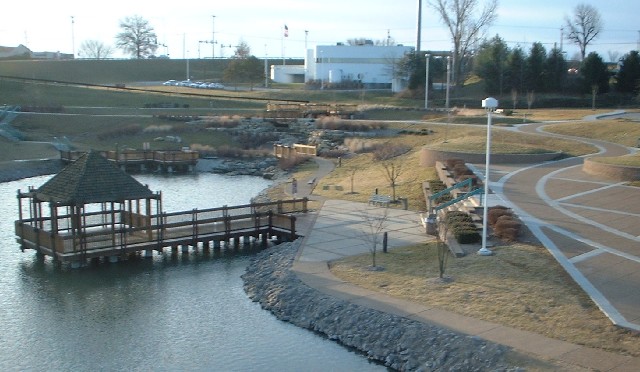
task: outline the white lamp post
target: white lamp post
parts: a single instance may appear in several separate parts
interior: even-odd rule
[[[426,62],[425,71],[426,69],[425,76],[425,101],[424,106],[426,111],[428,108],[428,99],[429,79],[429,70],[430,54],[426,54],[425,56]]]
[[[487,129],[486,152],[485,175],[484,183],[483,214],[482,248],[476,252],[480,255],[488,256],[493,254],[493,252],[487,248],[487,244],[488,204],[489,183],[490,165],[491,137],[492,113],[498,106],[498,100],[491,97],[482,100],[482,106],[487,112]]]

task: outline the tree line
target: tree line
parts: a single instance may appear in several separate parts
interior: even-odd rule
[[[486,29],[496,20],[497,0],[487,0],[481,9],[479,0],[433,0],[428,3],[440,17],[443,24],[448,30],[452,41],[452,50],[446,55],[436,56],[432,54],[429,60],[429,86],[436,80],[445,81],[450,79],[453,87],[462,87],[467,78],[473,75],[482,78],[485,93],[491,95],[511,94],[514,102],[518,94],[548,93],[571,94],[603,94],[611,91],[637,96],[640,91],[640,59],[637,51],[631,51],[613,64],[607,64],[596,52],[586,53],[588,47],[604,28],[598,9],[588,4],[577,4],[571,16],[565,16],[566,39],[580,47],[580,62],[568,61],[561,49],[555,46],[548,52],[542,43],[534,42],[528,51],[519,46],[512,48],[498,35],[490,39],[484,37]],[[397,65],[395,71],[401,77],[408,79],[408,89],[414,93],[423,93],[425,88],[426,62],[425,53],[415,52],[405,56]]]

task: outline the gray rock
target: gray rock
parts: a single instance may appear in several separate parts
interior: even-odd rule
[[[459,334],[452,331],[394,315],[382,312],[330,297],[306,285],[290,269],[300,244],[298,240],[292,243],[285,243],[261,252],[254,258],[243,276],[245,293],[253,300],[282,320],[323,334],[343,345],[357,350],[367,357],[395,370],[420,370],[477,371],[514,370],[505,357],[510,348],[480,339]]]

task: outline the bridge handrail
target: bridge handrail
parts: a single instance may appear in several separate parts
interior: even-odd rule
[[[458,202],[468,198],[474,195],[481,194],[485,191],[481,188],[478,188],[471,191],[451,200],[441,204],[433,208],[434,212],[434,213]]]
[[[473,181],[470,177],[454,185],[436,193],[429,196],[429,201],[433,201],[445,194],[457,189],[468,186],[469,188],[472,184],[472,180]]]

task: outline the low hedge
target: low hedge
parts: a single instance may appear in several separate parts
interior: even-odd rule
[[[454,237],[459,244],[471,244],[479,242],[481,238],[471,217],[467,213],[460,211],[448,211],[445,216],[445,220],[444,222],[449,230],[453,233]]]

